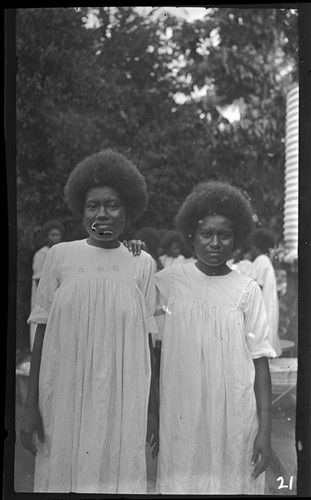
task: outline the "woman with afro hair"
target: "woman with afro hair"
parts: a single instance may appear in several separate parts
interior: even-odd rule
[[[276,355],[268,340],[267,318],[260,288],[254,280],[229,268],[226,264],[234,249],[241,245],[252,229],[252,213],[249,201],[240,190],[226,183],[212,181],[198,184],[182,204],[176,219],[176,226],[196,255],[197,261],[166,268],[156,274],[157,300],[156,314],[162,338],[160,389],[160,448],[158,462],[157,491],[163,494],[264,494],[265,476],[264,471],[268,465],[271,453],[270,409],[271,385],[268,358]]]
[[[184,255],[182,254],[183,250],[183,241],[181,235],[177,231],[171,230],[167,230],[161,240],[161,248],[163,248],[164,253],[159,258],[161,263],[164,268],[182,263],[185,259]]]
[[[150,386],[153,369],[150,349],[152,333],[157,331],[154,315],[155,303],[155,288],[152,256],[143,251],[135,258],[118,239],[128,222],[133,222],[145,210],[147,203],[147,192],[144,178],[133,164],[121,154],[111,150],[104,150],[85,159],[72,170],[64,189],[69,207],[82,218],[88,235],[86,239],[60,243],[51,248],[47,256],[38,288],[36,302],[28,321],[37,324],[25,410],[20,429],[22,445],[36,456],[34,487],[35,492],[120,493],[146,493],[146,462],[145,457],[146,435],[153,449],[154,457],[157,452],[157,410]],[[39,440],[33,442],[35,432]],[[148,412],[150,425],[147,432]]]

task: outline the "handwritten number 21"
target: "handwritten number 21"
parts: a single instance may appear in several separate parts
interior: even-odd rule
[[[280,481],[280,485],[279,483],[278,489],[286,488],[290,488],[288,489],[292,490],[293,482],[293,476],[290,476],[289,484],[287,486],[284,482],[284,480],[283,476],[281,476],[277,478],[277,481]]]

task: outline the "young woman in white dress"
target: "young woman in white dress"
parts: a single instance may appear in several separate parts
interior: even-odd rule
[[[197,258],[196,262],[167,267],[156,274],[157,298],[157,319],[162,338],[160,389],[160,449],[158,459],[157,492],[164,494],[264,494],[265,473],[271,454],[271,425],[270,418],[271,385],[268,358],[276,355],[269,342],[267,316],[260,288],[254,280],[229,268],[226,263],[233,252],[250,233],[252,226],[252,211],[248,200],[237,188],[221,182],[205,182],[196,186],[183,203],[177,216],[176,226],[193,249]]]
[[[121,154],[111,150],[105,150],[86,158],[71,173],[65,188],[66,197],[70,208],[83,218],[84,225],[89,235],[86,239],[60,243],[49,249],[38,287],[36,303],[29,318],[37,327],[33,349],[28,392],[20,431],[21,441],[24,447],[36,455],[34,487],[35,492],[120,493],[146,493],[146,464],[145,455],[146,437],[153,447],[154,457],[158,452],[157,410],[154,391],[150,389],[153,371],[150,353],[152,346],[151,333],[156,333],[154,268],[151,256],[142,250],[140,257],[134,257],[118,239],[124,230],[127,218],[132,223],[147,206],[147,193],[145,180],[135,166]],[[148,436],[146,429],[149,414]]]

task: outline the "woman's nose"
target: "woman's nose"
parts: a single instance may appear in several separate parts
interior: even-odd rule
[[[211,246],[216,247],[220,246],[219,245],[219,239],[217,235],[213,235],[211,241]]]
[[[106,218],[108,215],[106,208],[104,206],[100,206],[98,212],[97,217],[99,217]]]

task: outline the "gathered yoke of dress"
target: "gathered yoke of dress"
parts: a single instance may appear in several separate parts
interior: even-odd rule
[[[275,353],[268,340],[268,327],[265,309],[260,288],[254,280],[235,271],[223,276],[208,276],[198,270],[194,263],[169,267],[156,274],[157,300],[157,309],[165,310],[165,314],[157,316],[162,335],[161,373],[160,380],[160,444],[157,489],[159,493],[184,494],[254,494],[262,492],[264,487],[264,473],[255,482],[251,477],[252,470],[251,461],[254,441],[258,427],[258,421],[254,388],[255,370],[253,360],[262,356],[275,357]]]
[[[135,257],[122,245],[115,249],[105,249],[89,245],[86,240],[55,244],[49,251],[40,280],[35,306],[29,318],[29,322],[46,323],[39,382],[39,406],[44,425],[45,443],[38,443],[35,472],[35,491],[98,493],[146,493],[146,475],[145,452],[148,401],[151,372],[148,333],[156,333],[157,329],[153,315],[155,306],[154,266],[151,256],[143,251],[139,257]]]

